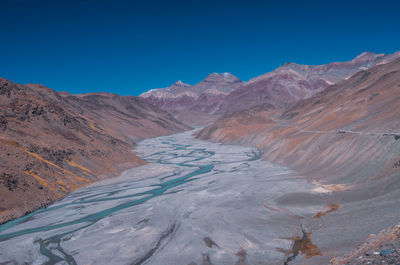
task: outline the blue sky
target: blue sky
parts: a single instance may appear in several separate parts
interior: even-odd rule
[[[200,81],[213,72],[230,72],[241,79],[246,80],[274,69],[285,62],[295,62],[303,64],[323,64],[328,62],[349,60],[363,52],[390,53],[400,50],[400,1],[344,1],[340,0],[334,1],[207,1],[157,1],[51,0],[0,0],[1,7],[0,26],[0,76],[19,83],[42,83],[54,89],[78,93],[104,91],[128,95],[137,95],[152,88],[165,87],[179,79],[192,84]]]

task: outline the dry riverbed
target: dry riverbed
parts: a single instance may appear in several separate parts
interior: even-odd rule
[[[241,146],[225,145],[192,139],[192,131],[168,136],[148,139],[139,143],[136,150],[150,164],[126,171],[120,177],[102,181],[80,189],[48,207],[0,226],[0,264],[155,264],[169,265],[182,264],[293,264],[297,261],[325,253],[313,243],[312,221],[330,214],[341,206],[333,204],[327,204],[323,201],[307,203],[308,196],[319,196],[322,186],[309,182],[289,169],[260,160],[261,155],[257,149]]]

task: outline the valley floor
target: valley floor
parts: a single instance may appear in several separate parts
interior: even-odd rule
[[[321,187],[310,183],[290,169],[259,160],[261,155],[257,149],[230,145],[223,145],[192,139],[193,131],[145,140],[138,144],[136,151],[150,164],[126,171],[120,177],[102,181],[76,191],[50,206],[0,226],[0,263],[11,264],[145,264],[282,264],[298,256],[293,262],[301,259],[301,253],[305,257],[326,254],[311,242],[310,220],[318,213],[330,215],[324,204],[308,203],[308,196],[318,196]]]
[[[144,140],[135,149],[149,164],[126,171],[119,177],[102,181],[80,189],[48,207],[9,222],[0,226],[0,264],[158,264],[167,265],[184,264],[197,265],[242,264],[328,264],[335,257],[342,256],[352,250],[371,232],[375,232],[398,221],[397,207],[400,196],[397,191],[368,200],[343,201],[341,197],[340,188],[307,181],[306,178],[287,168],[261,160],[261,152],[255,148],[214,143],[193,139],[194,130],[182,133]]]

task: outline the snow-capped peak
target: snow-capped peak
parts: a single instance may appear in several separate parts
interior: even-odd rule
[[[173,86],[186,87],[191,85],[187,84],[186,84],[180,80],[179,80],[172,85]]]

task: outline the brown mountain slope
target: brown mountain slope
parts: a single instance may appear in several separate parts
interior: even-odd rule
[[[287,166],[300,172],[320,186],[315,196],[297,194],[284,198],[277,198],[283,203],[304,205],[308,203],[316,205],[327,203],[334,203],[340,205],[339,210],[321,219],[311,219],[310,224],[314,229],[313,240],[325,254],[306,261],[299,261],[295,264],[327,264],[330,257],[344,255],[350,247],[354,247],[370,233],[375,233],[387,227],[398,223],[398,206],[400,202],[400,110],[400,58],[385,64],[381,64],[360,72],[349,79],[328,88],[312,98],[298,102],[294,107],[280,115],[274,110],[268,109],[238,112],[234,115],[226,116],[197,133],[198,138],[217,140],[226,143],[236,143],[257,146],[263,150],[263,159]]]
[[[0,79],[0,223],[12,219],[57,200],[71,191],[92,182],[118,173],[124,169],[146,163],[132,152],[136,140],[168,134],[188,129],[188,127],[175,120],[172,116],[150,105],[135,97],[128,97],[104,93],[80,95],[75,96],[68,93],[59,93],[41,85],[20,85],[5,79]]]

